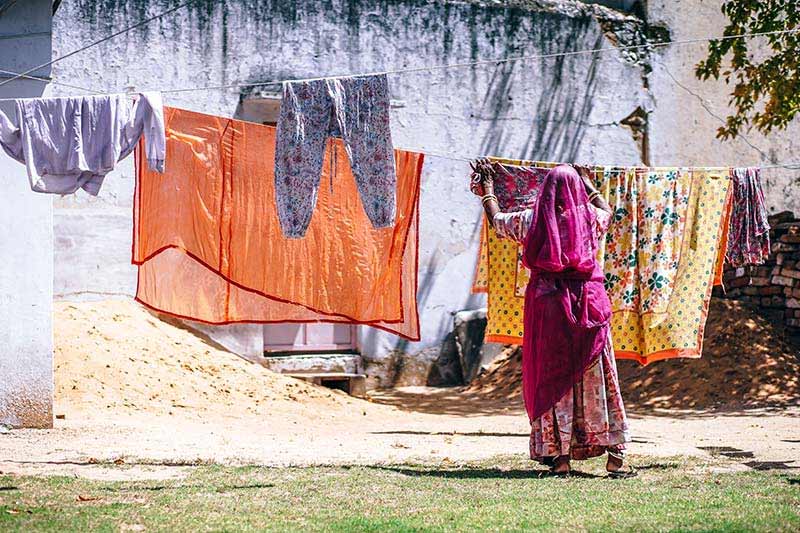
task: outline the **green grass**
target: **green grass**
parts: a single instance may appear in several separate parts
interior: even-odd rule
[[[800,475],[792,471],[711,473],[711,467],[722,464],[717,460],[633,458],[640,468],[640,477],[626,480],[607,480],[600,460],[577,464],[584,474],[564,479],[547,476],[541,468],[519,457],[501,457],[481,463],[366,467],[283,468],[198,466],[185,479],[164,481],[107,482],[61,477],[0,476],[0,531],[146,530],[181,531],[213,530],[332,531],[466,531],[552,529],[564,530],[609,530],[800,531]]]

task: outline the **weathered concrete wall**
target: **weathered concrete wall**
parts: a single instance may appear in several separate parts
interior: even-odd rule
[[[101,90],[184,88],[238,82],[354,73],[500,57],[610,46],[608,29],[616,41],[638,38],[636,20],[600,7],[574,2],[539,2],[545,6],[530,10],[456,2],[363,2],[355,0],[309,0],[294,2],[203,2],[55,65],[57,79]],[[555,160],[640,162],[640,151],[629,130],[619,123],[648,98],[642,86],[642,66],[618,54],[510,63],[485,67],[390,76],[392,96],[401,105],[393,110],[393,133],[396,146],[452,155],[498,154]],[[380,363],[372,370],[385,377],[396,353],[422,354],[417,359],[431,361],[452,326],[452,312],[481,306],[483,299],[468,292],[474,267],[480,206],[466,189],[467,164],[439,157],[428,157],[424,171],[421,213],[420,303],[423,342],[405,343],[390,335],[363,328],[359,342],[365,356]],[[78,195],[56,202],[56,296],[78,298],[133,293],[135,272],[129,265],[132,170],[129,162],[108,178],[99,199]],[[63,4],[55,21],[54,55],[64,53],[174,4],[164,0],[145,0],[124,3],[96,0],[77,0]],[[166,95],[166,104],[229,116],[235,115],[243,92],[232,89]]]
[[[52,305],[53,253],[52,197],[32,193],[24,166],[13,160],[0,149],[0,273],[0,424],[18,427],[52,427],[53,380]],[[51,56],[50,32],[51,21],[49,0],[31,0],[17,3],[0,16],[0,70],[19,72],[48,61]],[[42,96],[47,83],[19,79],[0,88],[0,98]],[[0,109],[12,117],[15,112],[12,104],[0,101]],[[49,76],[49,69],[33,73],[39,76]],[[0,82],[9,78],[0,73]]]
[[[660,59],[653,63],[653,71],[648,78],[655,102],[649,120],[652,163],[659,165],[767,165],[775,162],[800,161],[800,121],[795,121],[786,131],[775,132],[768,137],[752,132],[734,141],[722,141],[716,138],[716,131],[729,113],[728,101],[731,88],[722,81],[699,81],[694,76],[694,66],[707,55],[707,43],[667,47],[659,53]],[[721,35],[727,21],[720,10],[723,0],[648,0],[647,15],[650,23],[668,26],[674,41]],[[771,211],[800,211],[800,168],[796,169],[764,169],[766,200]]]

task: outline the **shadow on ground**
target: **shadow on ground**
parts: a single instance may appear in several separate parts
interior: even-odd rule
[[[473,417],[502,415],[525,416],[524,406],[518,391],[507,395],[483,395],[481,392],[462,387],[437,388],[427,387],[408,387],[405,388],[381,390],[370,392],[370,398],[373,402],[392,406],[408,411],[428,414]],[[800,410],[787,408],[785,404],[748,407],[666,408],[654,405],[630,402],[623,396],[629,418],[633,420],[648,416],[655,416],[685,420],[709,418],[751,416],[755,414],[762,416],[800,417]]]
[[[410,387],[404,388],[373,391],[370,395],[370,399],[374,402],[392,406],[409,411],[429,414],[474,417],[493,415],[519,415],[524,414],[524,409],[521,399],[517,401],[484,397],[479,394],[467,391],[462,387],[437,388],[427,387]]]
[[[451,479],[540,479],[554,477],[564,477],[543,469],[516,469],[482,468],[436,469],[422,469],[388,466],[375,466],[368,468],[382,471],[393,472],[410,477],[431,477]],[[606,477],[584,472],[573,470],[568,477],[581,478],[599,478]]]

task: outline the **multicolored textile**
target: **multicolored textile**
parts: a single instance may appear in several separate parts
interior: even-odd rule
[[[729,264],[734,267],[763,264],[768,257],[770,252],[769,223],[760,176],[760,168],[735,168],[731,170],[732,189],[732,198],[731,215],[728,236],[726,258]]]
[[[530,421],[534,420],[554,405],[581,377],[587,368],[597,361],[608,341],[611,305],[603,285],[603,274],[597,259],[598,240],[595,231],[597,218],[581,178],[572,166],[561,165],[548,172],[542,184],[533,211],[531,226],[524,241],[523,262],[531,271],[531,280],[526,290],[524,313],[522,372],[523,394]]]
[[[0,111],[0,145],[9,156],[26,165],[31,188],[35,192],[58,194],[71,194],[82,188],[91,195],[97,195],[107,174],[111,172],[119,161],[129,155],[143,136],[147,160],[152,169],[163,173],[165,162],[165,139],[162,96],[156,92],[140,93],[135,100],[125,94],[77,97],[16,99],[16,115],[13,121]]]
[[[485,216],[482,231],[482,242],[473,290],[487,293],[489,316],[485,341],[512,344],[522,344],[524,297],[530,275],[530,271],[522,266],[522,246],[501,237],[485,223]],[[504,212],[518,212],[529,208],[535,203],[538,187],[549,170],[557,165],[549,163],[536,163],[528,165],[521,161],[493,158],[500,166],[494,180],[494,192]]]
[[[139,159],[134,204],[133,262],[138,266],[137,300],[152,309],[181,318],[214,324],[292,322],[335,322],[370,325],[412,340],[419,340],[419,317],[417,309],[417,276],[420,178],[423,154],[395,151],[397,174],[397,222],[392,228],[374,229],[357,200],[358,191],[340,140],[333,140],[325,155],[326,163],[338,157],[335,165],[323,164],[323,179],[332,178],[333,189],[320,188],[317,212],[302,240],[283,237],[276,207],[272,157],[277,131],[272,127],[177,109],[167,109],[167,153],[171,161],[164,176],[154,173]]]
[[[612,331],[617,357],[634,359],[644,364],[663,359],[682,357],[697,358],[701,356],[704,330],[724,228],[723,223],[728,202],[730,182],[727,169],[705,169],[679,170],[676,176],[674,170],[636,171],[639,192],[651,199],[660,195],[662,201],[640,203],[637,210],[614,218],[606,245],[606,279],[614,307]],[[635,216],[638,245],[636,256],[637,268],[632,272],[619,258],[631,257],[631,243],[625,245],[625,230],[632,231]],[[609,202],[619,212],[620,202],[628,193],[612,195]],[[618,183],[612,175],[611,190]],[[618,180],[629,172],[615,174]],[[654,207],[656,211],[651,214],[647,207]]]
[[[646,171],[642,169],[606,169],[603,178],[609,182],[609,204],[612,208],[614,225],[606,236],[605,255],[605,286],[616,305],[615,311],[631,311],[643,316],[649,313],[660,314],[665,310],[676,277],[689,204],[692,179],[691,173],[680,169]]]
[[[617,357],[637,360],[644,364],[661,359],[679,357],[699,357],[702,350],[702,335],[711,288],[721,267],[724,254],[720,244],[724,239],[724,219],[730,204],[727,200],[730,182],[727,169],[634,169],[593,167],[593,180],[614,210],[614,218],[606,241],[601,243],[606,283],[613,309],[612,334]],[[488,229],[477,273],[486,273],[485,283],[478,277],[475,285],[487,287],[489,312],[486,341],[521,344],[523,333],[521,288],[525,286],[527,273],[519,264],[519,247]],[[535,163],[504,160],[505,165],[543,165]],[[525,184],[523,195],[530,195],[535,185]],[[512,193],[504,199],[498,194],[502,209],[508,209],[503,203]],[[697,202],[703,205],[698,217]],[[704,243],[704,247],[696,248],[698,242]]]
[[[630,438],[628,423],[621,395],[613,350],[610,339],[597,363],[588,368],[580,381],[549,410],[533,421],[530,439],[530,455],[532,459],[539,460],[560,456],[569,456],[573,459],[580,460],[602,455],[610,448],[616,452],[622,452]]]
[[[390,128],[388,81],[386,75],[360,77],[336,78],[305,82],[285,82],[279,117],[275,161],[275,181],[277,208],[284,235],[291,238],[303,238],[309,225],[317,200],[323,161],[329,137],[341,135],[365,212],[375,228],[385,228],[394,225],[396,210],[396,176]]]

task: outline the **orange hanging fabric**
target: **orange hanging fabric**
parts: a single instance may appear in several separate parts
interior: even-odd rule
[[[396,150],[397,186],[397,214],[395,227],[375,230],[364,211],[341,139],[329,139],[322,174],[322,185],[308,231],[303,239],[284,238],[277,216],[274,176],[275,128],[173,108],[165,108],[168,165],[164,174],[153,173],[139,157],[134,205],[133,263],[139,266],[137,300],[151,309],[178,317],[212,324],[294,322],[335,322],[370,325],[413,340],[419,340],[419,320],[416,295],[418,258],[418,209],[422,154]]]

